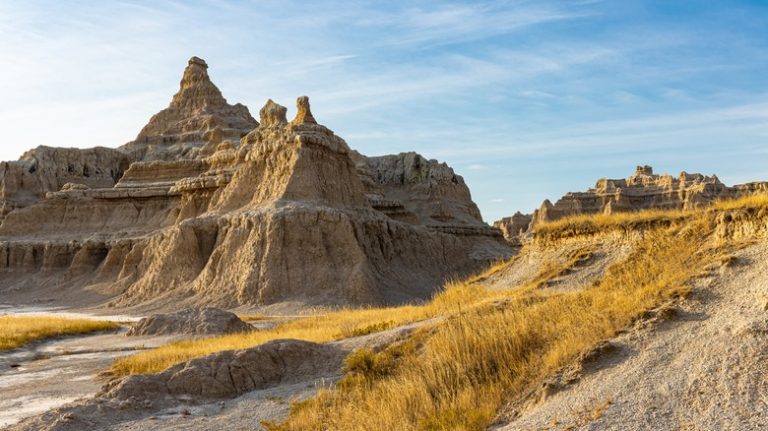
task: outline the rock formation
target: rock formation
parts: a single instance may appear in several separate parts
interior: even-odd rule
[[[261,110],[259,123],[252,119],[243,105],[229,106],[208,78],[205,62],[193,57],[170,107],[154,116],[136,140],[116,150],[103,150],[123,165],[88,163],[89,182],[60,172],[52,176],[57,181],[37,193],[38,198],[13,207],[0,226],[0,290],[9,294],[63,297],[86,291],[118,306],[163,304],[176,308],[198,304],[228,306],[264,304],[289,301],[311,304],[350,304],[393,303],[428,297],[449,277],[466,273],[511,252],[498,230],[484,224],[463,180],[448,166],[412,153],[369,158],[351,151],[344,140],[314,120],[307,97],[298,98],[296,118],[288,122],[285,108],[269,100]],[[215,139],[208,133],[217,130]]]
[[[494,227],[500,229],[506,239],[510,241],[515,245],[520,245],[520,238],[528,229],[533,218],[531,214],[523,214],[519,211],[510,217],[506,217],[494,222]]]
[[[759,182],[743,184],[730,187],[722,183],[715,175],[710,176],[694,173],[681,172],[677,178],[667,174],[663,175],[654,174],[652,166],[636,166],[635,174],[625,179],[599,179],[594,187],[584,192],[569,192],[553,204],[548,199],[531,215],[518,214],[498,221],[493,224],[502,230],[506,238],[514,242],[518,241],[521,233],[535,228],[537,224],[579,214],[589,214],[639,211],[645,209],[677,209],[686,210],[708,205],[716,199],[733,198],[758,192],[768,191],[768,182]]]
[[[100,147],[82,150],[74,148],[56,148],[40,146],[23,154],[20,160],[0,163],[0,221],[9,213],[18,208],[22,208],[38,202],[46,193],[60,190],[66,183],[79,184],[95,188],[112,187],[131,163],[129,157],[118,150]]]
[[[133,141],[120,148],[138,160],[168,160],[182,158],[196,158],[200,152],[209,154],[223,140],[238,140],[258,124],[243,104],[229,105],[219,90],[211,81],[207,72],[208,65],[201,58],[191,57],[181,81],[179,92],[174,95],[169,107],[154,115]]]
[[[225,334],[251,331],[252,327],[233,313],[215,308],[207,307],[202,309],[188,308],[173,313],[157,314],[142,319],[131,327],[126,335],[130,336],[153,335],[171,335],[175,334],[190,335],[202,335]]]

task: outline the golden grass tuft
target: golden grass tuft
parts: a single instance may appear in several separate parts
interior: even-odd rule
[[[758,193],[735,199],[730,199],[720,200],[714,203],[713,208],[716,210],[727,210],[753,208],[763,208],[768,207],[768,193]]]
[[[0,316],[0,351],[18,348],[28,343],[56,336],[82,334],[93,332],[118,329],[119,325],[113,322],[87,319],[77,319],[43,316],[21,315]]]
[[[689,281],[706,265],[717,258],[719,252],[709,247],[708,239],[712,226],[703,218],[693,221],[684,229],[657,228],[646,231],[642,240],[625,261],[613,265],[598,285],[576,292],[558,293],[526,286],[506,292],[505,305],[489,304],[469,307],[433,324],[429,331],[420,331],[414,338],[417,345],[404,349],[398,345],[377,353],[366,351],[354,353],[347,361],[347,374],[335,389],[320,391],[317,397],[294,406],[288,419],[282,423],[263,423],[271,431],[283,431],[312,429],[335,430],[485,430],[506,400],[517,394],[540,385],[542,380],[575,359],[600,341],[613,337],[651,309],[673,298],[687,293]],[[476,285],[456,287],[434,301],[477,297]]]
[[[675,210],[658,210],[654,209],[635,212],[623,212],[608,214],[582,214],[565,217],[554,221],[542,223],[536,226],[535,235],[536,240],[552,241],[570,237],[604,233],[614,230],[630,231],[644,228],[665,227],[671,226],[675,223],[685,221],[691,218],[695,213],[691,211]]]

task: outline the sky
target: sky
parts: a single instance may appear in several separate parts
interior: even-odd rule
[[[211,78],[230,103],[243,102],[255,116],[268,97],[288,107],[291,117],[297,96],[309,95],[315,117],[363,154],[376,155],[413,151],[447,163],[463,176],[486,221],[537,208],[544,199],[555,200],[567,191],[586,190],[600,177],[622,178],[632,174],[636,165],[652,165],[658,173],[698,172],[717,175],[728,184],[768,179],[768,1],[713,0],[425,1],[85,1],[0,0],[0,160],[12,160],[37,145],[73,147],[118,146],[133,139],[151,115],[167,106],[190,56],[205,58]]]

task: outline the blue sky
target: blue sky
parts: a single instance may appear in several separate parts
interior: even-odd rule
[[[1,159],[17,159],[24,150],[39,145],[84,147],[117,146],[132,139],[152,114],[167,106],[190,55],[206,58],[212,78],[230,102],[244,102],[255,115],[268,97],[288,106],[290,116],[297,95],[310,95],[315,117],[347,140],[351,147],[369,155],[413,151],[449,163],[465,178],[487,221],[537,207],[542,200],[589,187],[600,177],[626,177],[637,164],[652,164],[657,171],[717,173],[727,184],[768,178],[768,1],[633,1],[410,1],[366,2],[318,1],[198,2],[16,1],[0,0],[0,101]]]

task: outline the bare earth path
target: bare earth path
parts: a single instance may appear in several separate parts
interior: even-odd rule
[[[94,395],[103,383],[96,376],[111,365],[115,358],[131,354],[140,349],[161,345],[170,341],[175,337],[124,337],[125,329],[115,332],[61,338],[35,343],[24,348],[4,352],[0,352],[0,427],[11,425],[26,417],[32,416],[80,398]],[[59,315],[67,313],[44,313],[50,315]]]

